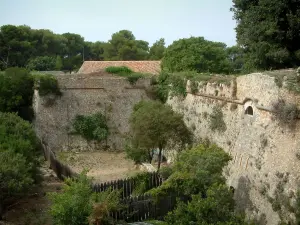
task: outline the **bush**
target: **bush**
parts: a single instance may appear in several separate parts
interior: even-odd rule
[[[225,132],[226,130],[226,125],[223,118],[223,113],[220,107],[215,106],[213,109],[213,113],[210,116],[210,123],[209,125],[211,130],[214,131]]]
[[[25,194],[34,182],[30,172],[30,166],[28,166],[29,163],[23,155],[18,153],[17,154],[12,151],[7,150],[3,152],[1,149],[0,154],[0,219],[2,214],[2,210],[11,198]]]
[[[4,74],[0,74],[0,111],[5,112],[17,112],[22,118],[27,120],[31,120],[34,114],[28,115],[22,113],[30,108],[32,104],[33,90],[34,83],[32,78],[28,71],[24,69],[18,68],[8,68]]]
[[[117,74],[122,74],[126,73],[128,74],[133,73],[133,71],[127,67],[123,66],[119,67],[113,66],[109,67],[108,67],[104,70],[108,73]]]
[[[95,224],[98,222],[98,224],[114,224],[109,217],[109,212],[119,207],[118,194],[109,190],[105,192],[97,193],[92,193],[91,182],[87,177],[85,172],[82,172],[78,178],[74,179],[68,178],[65,183],[63,187],[63,192],[59,193],[50,193],[49,197],[52,202],[50,210],[50,214],[52,215],[54,224],[63,225],[80,225]]]
[[[236,216],[234,212],[234,201],[232,193],[227,186],[223,184],[221,185],[213,184],[207,191],[204,199],[202,194],[193,195],[192,199],[188,204],[180,202],[175,210],[166,216],[166,220],[168,224],[178,225],[185,224],[199,224],[208,225],[223,224],[238,225],[245,224],[243,217]]]
[[[204,195],[206,192],[208,187],[215,183],[223,184],[226,181],[222,174],[222,170],[224,166],[226,166],[231,157],[220,148],[214,145],[207,146],[201,145],[196,147],[189,150],[184,151],[179,154],[177,160],[174,164],[171,175],[161,186],[151,190],[148,192],[156,196],[162,196],[171,194],[175,194],[178,196],[190,196],[194,194],[202,193]]]
[[[24,195],[31,185],[40,181],[40,174],[38,168],[40,164],[37,139],[32,127],[28,122],[23,120],[15,114],[11,113],[0,113],[0,212],[2,207],[6,205],[8,200],[12,197],[20,196]]]
[[[35,74],[33,76],[35,80],[35,84],[36,88],[38,88],[40,97],[41,96],[45,96],[51,94],[57,95],[59,96],[62,94],[59,87],[58,82],[56,77],[52,75],[41,75]]]
[[[145,74],[133,72],[132,70],[127,67],[123,66],[121,67],[117,67],[111,66],[113,67],[107,67],[105,70],[106,72],[118,75],[119,76],[126,77],[130,84],[133,85],[141,78],[145,77]]]
[[[138,196],[144,194],[144,193],[152,188],[150,185],[150,181],[153,175],[151,174],[153,173],[146,172],[142,172],[140,173],[139,173],[130,178],[130,179],[134,180],[134,188],[133,195]]]
[[[284,126],[284,125],[288,125],[290,128],[294,128],[295,124],[295,122],[298,118],[299,114],[299,110],[296,104],[286,104],[284,100],[280,100],[273,104],[273,112],[275,117],[279,122],[281,124]]]
[[[132,160],[136,163],[134,164],[139,164],[143,162],[147,162],[151,163],[152,162],[153,154],[151,149],[142,148],[137,146],[132,143],[129,142],[134,140],[129,140],[131,141],[128,141],[125,147],[125,150],[127,158]]]
[[[139,79],[144,77],[144,75],[140,73],[134,73],[130,74],[128,77],[127,75],[127,79],[131,85],[134,85]]]
[[[92,140],[101,141],[107,138],[109,131],[108,133],[108,128],[105,116],[100,113],[95,113],[95,114],[87,116],[79,115],[77,115],[73,121],[73,127],[75,131],[75,133],[80,135],[89,141]]]

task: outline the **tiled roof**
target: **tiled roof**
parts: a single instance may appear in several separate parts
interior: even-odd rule
[[[146,73],[157,74],[161,71],[160,62],[161,61],[85,61],[82,65],[78,72],[79,73],[84,73],[84,74],[103,71],[108,67],[113,66],[125,66],[136,72]]]

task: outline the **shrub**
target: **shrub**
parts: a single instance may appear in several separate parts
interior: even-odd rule
[[[73,127],[75,131],[75,133],[80,135],[89,141],[92,140],[101,141],[107,138],[109,131],[108,133],[108,128],[105,116],[100,113],[96,113],[91,115],[86,116],[82,115],[77,115],[73,121]]]
[[[189,196],[200,193],[205,194],[207,190],[212,184],[217,183],[224,183],[225,179],[222,174],[222,170],[224,166],[226,166],[230,159],[231,159],[229,155],[220,148],[215,145],[206,146],[200,145],[188,150],[184,151],[179,154],[177,159],[172,168],[172,173],[164,183],[160,186],[156,188],[149,191],[149,193],[155,196],[162,196],[172,194],[179,196]]]
[[[17,195],[21,196],[25,194],[34,182],[30,172],[30,166],[28,166],[28,162],[25,157],[18,153],[17,154],[12,151],[7,150],[3,152],[1,149],[0,154],[0,219],[2,214],[2,210],[8,202],[12,197],[16,197]]]
[[[37,140],[33,129],[31,125],[13,113],[0,113],[0,217],[1,215],[1,208],[5,207],[10,198],[25,195],[30,186],[40,181],[40,174],[38,168],[40,164]]]
[[[226,125],[223,118],[223,113],[220,107],[215,106],[213,109],[213,113],[210,116],[210,123],[209,125],[211,130],[214,131],[225,132],[226,130]]]
[[[296,119],[297,120],[299,114],[299,110],[296,104],[288,104],[283,100],[279,100],[273,104],[273,112],[276,119],[283,125],[287,125],[291,128],[294,128],[295,124]]]
[[[119,205],[117,192],[113,192],[109,190],[105,192],[97,193],[92,193],[91,182],[87,177],[85,172],[82,172],[77,179],[73,179],[69,178],[66,180],[61,193],[50,193],[49,197],[52,202],[50,210],[50,214],[52,215],[54,224],[65,225],[80,225],[95,224],[97,222],[100,224],[115,224],[113,223],[109,223],[110,220],[108,212],[117,208]]]
[[[128,140],[125,146],[125,150],[127,158],[132,160],[136,163],[134,164],[139,164],[143,162],[147,162],[151,163],[153,158],[153,153],[151,149],[152,148],[143,148],[139,147],[136,143],[133,143],[134,140]]]
[[[161,168],[159,172],[160,176],[165,180],[169,178],[172,174],[173,172],[173,168],[170,166],[165,166]]]
[[[204,199],[202,194],[193,195],[191,201],[187,203],[180,202],[175,210],[167,215],[166,218],[167,223],[176,225],[187,224],[203,224],[207,225],[222,224],[230,224],[234,225],[247,224],[243,221],[243,217],[236,216],[234,210],[234,201],[232,193],[226,185],[222,184],[223,185],[213,184],[207,191]]]
[[[22,113],[27,112],[29,108],[31,108],[32,103],[33,91],[33,87],[34,83],[32,78],[27,70],[20,68],[8,68],[4,74],[0,74],[0,111],[5,112],[16,112],[24,119],[31,120],[33,116],[33,113],[29,115]]]
[[[133,73],[133,71],[127,67],[123,66],[119,67],[113,66],[109,67],[108,67],[104,70],[108,73],[117,74],[122,74],[126,73],[128,74]]]
[[[127,67],[124,66],[120,67],[116,67],[112,66],[114,67],[107,67],[105,70],[106,72],[118,75],[119,76],[126,77],[130,84],[133,85],[141,78],[145,77],[145,74],[133,72],[132,70]]]
[[[134,188],[133,195],[139,196],[140,195],[144,194],[144,193],[152,188],[150,185],[150,181],[153,175],[151,174],[153,173],[146,172],[143,172],[139,173],[130,178],[130,179],[134,180]]]
[[[52,75],[37,75],[37,74],[33,76],[35,80],[35,86],[38,88],[40,97],[41,96],[45,96],[50,94],[59,95],[57,96],[61,95],[61,92],[58,83],[58,82],[56,77]]]
[[[144,75],[140,73],[134,73],[130,74],[128,77],[127,75],[127,79],[131,85],[134,85],[139,79],[144,77]]]

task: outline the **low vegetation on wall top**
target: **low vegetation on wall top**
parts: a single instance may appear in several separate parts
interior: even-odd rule
[[[106,72],[117,75],[123,77],[127,78],[130,84],[134,85],[140,78],[143,78],[148,76],[150,75],[146,74],[134,72],[130,69],[129,68],[124,66],[118,67],[113,66],[111,67],[107,67],[105,70]]]
[[[33,76],[35,83],[35,88],[38,89],[40,97],[41,96],[45,96],[50,94],[57,95],[59,95],[58,96],[62,94],[59,87],[58,82],[56,77],[52,75],[37,74],[33,74]]]

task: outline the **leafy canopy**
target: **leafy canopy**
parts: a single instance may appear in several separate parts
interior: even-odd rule
[[[226,44],[218,42],[214,42],[206,40],[202,37],[190,37],[192,38],[182,39],[175,41],[169,46],[166,48],[162,62],[162,68],[170,72],[191,71],[217,73],[228,73],[231,71],[231,67],[226,50]]]
[[[31,125],[13,113],[4,113],[0,112],[0,209],[7,204],[10,198],[24,195],[33,184],[39,181],[40,175],[38,168],[40,164],[37,139],[34,131]],[[0,211],[0,217],[2,212]]]
[[[299,31],[300,27],[300,16],[299,1],[282,0],[257,0],[253,1],[245,0],[233,0],[233,6],[231,10],[234,12],[234,16],[237,21],[237,26],[236,31],[238,44],[243,47],[245,54],[245,66],[248,70],[255,69],[260,69],[264,70],[285,68],[290,67],[294,67],[300,64],[300,35]]]
[[[180,153],[172,169],[172,173],[168,179],[159,187],[150,191],[150,193],[158,196],[173,193],[179,196],[186,195],[184,196],[189,196],[200,193],[204,195],[209,187],[215,183],[222,184],[226,181],[222,174],[222,170],[224,166],[226,166],[230,159],[231,159],[229,155],[220,148],[215,145],[200,145],[188,150],[184,151]]]
[[[226,185],[222,184],[214,184],[208,188],[205,199],[201,194],[193,195],[192,200],[186,204],[187,203],[180,202],[175,210],[170,213],[166,216],[166,220],[168,224],[180,225],[183,224],[211,225],[237,225],[248,224],[243,221],[243,217],[235,216],[234,209],[234,203],[233,194]]]
[[[181,148],[192,141],[192,134],[186,126],[183,121],[182,115],[179,114],[173,111],[170,106],[168,106],[156,101],[141,101],[135,105],[129,121],[130,123],[130,131],[132,143],[134,148],[139,148],[147,150],[154,149],[159,149],[160,153],[169,144],[177,144],[181,146]],[[146,150],[145,154],[149,154]],[[160,160],[159,162],[158,168],[160,165]]]
[[[30,74],[27,70],[19,68],[8,68],[4,74],[0,74],[0,112],[16,112],[22,114],[23,108],[30,108],[32,103],[33,89],[34,82]]]

